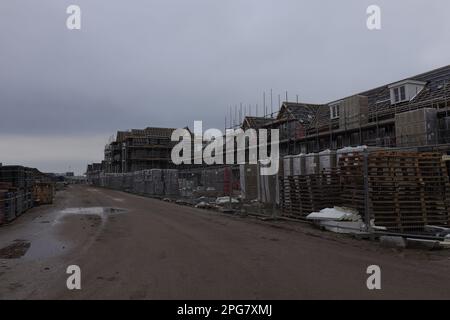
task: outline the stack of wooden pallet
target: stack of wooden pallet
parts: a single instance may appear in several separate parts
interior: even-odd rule
[[[426,224],[432,225],[449,226],[449,187],[447,169],[440,153],[389,152],[375,152],[368,157],[368,174],[370,193],[370,209],[377,225],[384,226],[391,230],[403,232],[418,231],[422,230]]]
[[[290,217],[298,217],[301,209],[299,205],[299,192],[298,185],[295,181],[293,176],[287,177],[280,177],[280,198],[281,208],[284,215]]]
[[[440,153],[426,153],[391,151],[375,151],[366,153],[360,152],[339,155],[338,170],[318,174],[284,177],[281,182],[281,204],[284,215],[299,218],[305,217],[309,213],[329,207],[340,206],[356,209],[363,218],[366,211],[366,191],[367,193],[367,207],[370,219],[374,219],[376,225],[386,227],[389,231],[410,232],[419,232],[424,229],[424,225],[450,226],[450,187],[447,167]],[[367,164],[367,172],[364,171]],[[367,173],[367,181],[364,180]]]
[[[325,172],[318,174],[290,176],[281,179],[281,184],[280,191],[282,211],[285,216],[297,218],[304,218],[310,213],[340,204],[340,190],[339,177],[336,171]]]
[[[365,199],[364,176],[364,153],[350,153],[348,154],[342,154],[339,159],[338,164],[340,175],[340,182],[342,190],[341,199],[342,201],[340,205],[357,210],[362,215],[364,215],[365,209]]]

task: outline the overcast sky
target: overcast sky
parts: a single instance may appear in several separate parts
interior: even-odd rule
[[[298,95],[303,102],[324,103],[439,67],[450,64],[450,2],[446,0],[367,1],[363,0],[324,1],[280,0],[66,0],[1,0],[0,5],[0,163],[31,165],[45,171],[63,172],[70,169],[82,173],[88,162],[103,160],[103,146],[116,131],[150,126],[193,127],[193,120],[203,120],[205,127],[223,128],[229,106],[242,103],[262,106],[262,92],[274,90],[275,100],[287,90],[291,101]],[[366,26],[366,9],[372,3],[382,8],[382,31],[369,31]],[[79,5],[82,11],[81,30],[67,30],[66,25],[66,8],[71,4]]]

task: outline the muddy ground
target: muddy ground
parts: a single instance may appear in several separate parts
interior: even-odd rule
[[[382,248],[376,243],[323,232],[301,223],[265,221],[210,212],[120,192],[86,186],[72,186],[67,190],[59,192],[54,205],[34,208],[10,225],[0,228],[0,299],[312,299],[316,298],[333,299],[361,298],[372,299],[450,298],[450,251],[433,252],[410,250],[400,251]],[[366,288],[367,267],[374,264],[382,267],[381,290],[371,291]],[[81,290],[71,291],[66,288],[66,267],[77,264],[81,269]]]

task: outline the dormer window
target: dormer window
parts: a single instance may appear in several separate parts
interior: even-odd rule
[[[394,90],[394,102],[397,103],[402,102],[406,100],[406,90],[405,86],[402,86],[400,87],[392,89]]]
[[[426,84],[425,82],[410,80],[406,80],[389,86],[390,92],[391,104],[397,104],[403,102],[407,102],[412,100],[422,91]]]
[[[333,119],[338,119],[340,116],[340,105],[339,103],[335,103],[330,105],[330,117],[333,121]]]

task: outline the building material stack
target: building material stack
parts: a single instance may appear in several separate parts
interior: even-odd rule
[[[53,203],[54,193],[54,184],[52,183],[38,182],[33,187],[33,200],[36,205],[46,205],[51,204]]]
[[[283,188],[277,187],[277,183],[278,179],[283,180],[283,176],[273,175],[262,175],[262,169],[268,167],[268,165],[259,160],[258,167],[257,183],[258,185],[258,199],[261,203],[266,204],[272,204],[278,202],[278,194],[281,198],[281,192],[283,192]],[[283,169],[280,170],[282,173]],[[277,193],[280,192],[280,194]]]
[[[9,183],[11,187],[10,191],[14,192],[13,193],[13,197],[15,200],[14,206],[15,210],[15,216],[10,215],[8,222],[17,217],[21,215],[28,209],[27,196],[29,192],[29,186],[31,186],[29,171],[25,168],[21,166],[2,166],[0,169],[0,181],[4,182]]]
[[[300,190],[301,185],[296,177],[290,176],[283,176],[280,180],[280,188],[281,208],[284,215],[290,217],[295,217],[303,215],[303,208],[302,204],[306,205],[306,201],[301,201],[301,196],[306,194]]]
[[[348,152],[344,151],[338,152],[338,162],[340,178],[340,182],[342,190],[341,199],[341,206],[351,208],[357,210],[360,214],[364,214],[365,210],[365,195],[364,172],[364,155],[361,149]]]
[[[241,164],[240,167],[240,178],[241,188],[243,199],[250,201],[258,198],[258,194],[257,177],[258,170],[257,172],[257,165],[253,164]]]
[[[339,204],[341,191],[340,189],[339,178],[336,167],[336,152],[328,150],[318,154],[311,154],[286,157],[293,164],[289,166],[293,170],[284,170],[284,176],[281,180],[280,188],[281,192],[281,204],[283,215],[298,218],[304,218],[309,214],[316,211]],[[286,167],[286,161],[284,163]]]
[[[226,195],[224,189],[225,191],[225,174],[226,168],[222,167],[214,166],[204,168],[198,169],[193,171],[199,170],[199,183],[198,187],[203,190],[200,192],[206,192],[205,195],[220,196]]]
[[[167,196],[177,196],[179,195],[178,176],[178,170],[174,169],[165,169],[167,170],[163,170],[164,190],[164,194]]]
[[[377,225],[386,227],[390,230],[403,232],[420,231],[427,225],[443,226],[450,227],[449,204],[449,180],[446,165],[439,153],[386,152],[385,152],[377,152],[369,156],[368,167],[371,211]]]
[[[50,177],[38,171],[37,169],[20,166],[0,166],[0,222],[5,223],[10,222],[32,208],[35,204],[52,203],[53,199],[53,182]],[[43,199],[35,202],[37,196]],[[35,195],[37,191],[40,195]]]
[[[426,153],[391,151],[374,151],[367,153],[367,193],[368,211],[377,226],[386,227],[389,231],[408,232],[418,232],[423,230],[426,225],[450,226],[449,219],[449,180],[446,165],[440,153]],[[364,153],[357,152],[340,156],[339,165],[341,178],[343,206],[355,209],[363,216],[365,212],[365,202]]]
[[[134,172],[133,177],[133,188],[132,186],[133,193],[137,194],[141,194],[141,195],[145,194],[145,171],[136,171],[138,172]]]
[[[12,184],[8,182],[0,182],[0,225],[6,223],[10,222],[16,218],[16,188],[12,187]]]

